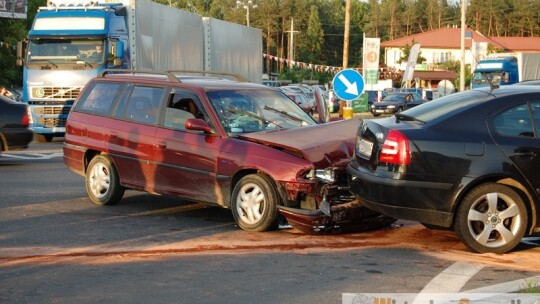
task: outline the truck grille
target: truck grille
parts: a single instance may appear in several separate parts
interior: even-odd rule
[[[45,114],[48,115],[52,115],[69,114],[70,108],[71,107],[61,107],[48,106],[44,107],[34,107],[34,110],[36,114],[41,115]]]
[[[43,126],[47,128],[60,127],[64,127],[66,122],[66,119],[64,118],[45,118],[41,117],[37,119],[38,123],[43,125]]]
[[[44,98],[65,99],[76,99],[80,93],[82,87],[32,87],[32,98]]]

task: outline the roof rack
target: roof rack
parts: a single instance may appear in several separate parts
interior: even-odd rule
[[[243,82],[249,82],[247,79],[242,76],[238,74],[232,73],[222,72],[210,71],[190,70],[167,70],[166,73],[170,73],[172,74],[176,73],[195,74],[200,74],[203,76],[209,75],[213,75],[220,76],[218,75],[225,76],[229,76],[233,77],[236,81]]]
[[[232,76],[236,81],[243,82],[250,82],[245,78],[238,74],[223,72],[206,71],[194,70],[168,70],[163,72],[148,70],[141,70],[119,69],[105,69],[100,73],[99,77],[104,77],[109,74],[131,74],[133,77],[136,74],[145,74],[162,75],[167,76],[170,82],[175,82],[177,83],[182,82],[175,73],[194,74],[201,74],[202,76],[211,75]]]
[[[100,73],[99,77],[104,77],[109,74],[130,74],[135,77],[135,74],[143,74],[162,75],[167,76],[168,80],[171,82],[177,82],[175,83],[181,82],[176,76],[170,73],[166,72],[162,72],[147,70],[139,70],[119,69],[105,69]]]

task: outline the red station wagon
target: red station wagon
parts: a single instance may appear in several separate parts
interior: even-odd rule
[[[319,124],[283,93],[266,86],[214,76],[182,75],[178,72],[153,73],[130,71],[107,71],[89,82],[74,105],[67,121],[64,148],[64,161],[68,168],[85,177],[87,194],[94,203],[102,205],[113,204],[121,199],[126,188],[178,197],[187,200],[217,205],[231,209],[235,220],[241,228],[250,231],[263,231],[275,228],[284,216],[291,225],[307,233],[317,233],[342,231],[350,227],[365,229],[387,225],[395,221],[361,206],[349,192],[345,169],[353,153],[355,133],[361,121],[356,119]]]

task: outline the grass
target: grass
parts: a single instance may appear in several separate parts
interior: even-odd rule
[[[525,282],[520,284],[520,290],[517,292],[520,293],[540,293],[540,287],[534,279],[525,279]]]

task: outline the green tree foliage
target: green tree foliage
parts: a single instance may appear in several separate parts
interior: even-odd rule
[[[263,49],[265,53],[282,58],[289,58],[291,37],[291,30],[295,31],[294,38],[294,52],[296,61],[333,66],[341,66],[343,53],[345,5],[346,0],[253,0],[250,9],[250,26],[261,29],[263,37]],[[377,37],[385,41],[448,26],[459,26],[461,1],[445,0],[369,0],[365,1],[351,0],[351,16],[349,44],[349,67],[359,67],[362,61],[361,54],[363,37]],[[540,0],[470,0],[467,9],[467,26],[487,36],[525,36],[536,37],[540,36]],[[153,0],[166,5],[176,7],[206,16],[246,25],[247,9],[237,5],[237,0]],[[31,24],[38,7],[46,5],[43,0],[28,0],[28,20],[0,19],[0,41],[14,46],[19,41],[24,39]],[[21,86],[21,68],[15,65],[15,49],[3,46],[0,50],[0,84]],[[281,72],[287,68],[284,63],[268,62],[266,69]],[[312,77],[313,72],[309,72],[305,77]],[[247,5],[249,0],[239,1]],[[294,29],[290,25],[294,19]]]
[[[400,48],[402,55],[398,61],[396,62],[400,63],[407,62],[411,51],[412,46],[415,44],[414,38],[411,43],[411,45],[407,44],[404,47]],[[420,50],[417,58],[416,63],[421,64],[419,63],[424,63],[426,60],[426,58],[421,55],[421,50]]]
[[[309,51],[307,55],[309,62],[313,63],[318,58],[317,54],[319,54],[321,49],[324,42],[324,33],[319,19],[319,15],[317,6],[313,5],[310,9],[310,13],[306,35],[306,49]]]

